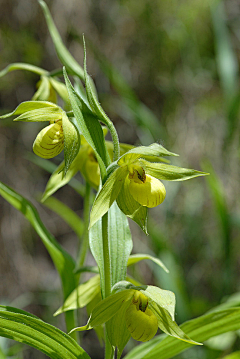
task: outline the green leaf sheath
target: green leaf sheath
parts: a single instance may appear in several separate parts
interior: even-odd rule
[[[48,356],[53,359],[90,359],[88,355],[70,336],[53,326],[48,324],[26,312],[19,310],[15,308],[0,306],[0,335],[31,346],[39,350]]]
[[[100,219],[109,209],[113,203],[116,199],[123,185],[124,180],[127,174],[127,169],[125,168],[119,168],[113,172],[109,177],[100,191],[95,200],[91,211],[90,218],[90,223],[89,227],[90,227]]]

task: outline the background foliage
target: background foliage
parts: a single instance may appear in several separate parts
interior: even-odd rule
[[[239,198],[240,193],[239,180],[239,63],[240,37],[239,33],[240,11],[237,1],[195,0],[193,5],[191,1],[131,0],[98,1],[57,0],[47,3],[65,44],[79,63],[84,62],[81,33],[85,34],[88,51],[88,71],[95,81],[100,97],[101,104],[116,125],[121,142],[147,145],[154,141],[161,142],[168,150],[181,154],[177,165],[211,172],[208,179],[201,178],[185,183],[166,183],[167,195],[165,202],[151,212],[149,223],[149,238],[142,234],[135,224],[131,223],[135,252],[154,253],[170,268],[170,274],[162,273],[156,265],[145,262],[130,269],[139,281],[175,291],[177,298],[177,320],[179,324],[186,320],[202,314],[222,301],[224,297],[239,291],[239,229],[240,225]],[[0,197],[0,238],[1,242],[0,261],[0,292],[1,304],[14,305],[36,314],[54,325],[62,326],[61,317],[53,318],[52,313],[62,304],[59,297],[60,284],[50,259],[38,237],[19,213]],[[33,141],[40,128],[41,124],[13,123],[11,119],[0,122],[0,180],[6,183],[28,199],[34,198],[44,224],[63,246],[74,256],[77,241],[76,237],[58,215],[38,203],[37,196],[44,191],[49,174],[31,162],[30,152]],[[26,62],[51,70],[60,67],[42,12],[37,2],[26,0],[1,1],[0,70],[13,62]],[[21,102],[30,99],[34,94],[38,77],[32,73],[19,71],[10,73],[0,80],[0,113],[10,112]],[[82,201],[68,185],[56,194],[56,198],[67,204],[81,216]],[[191,358],[218,358],[221,353],[220,346],[210,342],[208,347],[191,349]],[[93,332],[86,332],[82,345],[92,357],[99,351],[98,344],[92,345]],[[239,339],[233,338],[222,349],[224,354],[239,348]],[[42,355],[28,348],[23,357],[38,357]],[[93,258],[89,255],[87,265],[94,264]],[[57,164],[62,160],[60,156],[52,161]],[[178,358],[188,358],[190,351]]]

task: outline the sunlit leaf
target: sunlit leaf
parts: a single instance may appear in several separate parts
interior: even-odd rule
[[[53,326],[46,323],[34,316],[26,312],[16,309],[16,308],[0,306],[0,335],[4,337],[12,339],[21,343],[24,343],[37,349],[48,356],[53,359],[91,359],[88,355],[70,336]]]

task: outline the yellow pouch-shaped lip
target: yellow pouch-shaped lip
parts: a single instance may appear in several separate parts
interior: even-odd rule
[[[48,159],[52,158],[56,156],[63,150],[64,146],[64,138],[62,126],[62,121],[58,121],[58,122],[51,124],[48,126],[42,129],[37,136],[33,144],[33,149],[34,153],[40,157],[47,159]]]
[[[136,305],[131,303],[126,312],[125,316],[127,328],[129,331],[133,339],[144,342],[149,340],[152,339],[155,335],[158,329],[158,321],[156,317],[150,309],[148,307],[144,312],[139,309],[140,310],[138,310]]]
[[[143,206],[149,207],[150,208],[155,207],[162,203],[164,201],[166,194],[166,190],[164,185],[157,179],[156,178],[146,174],[145,180],[144,182],[140,181],[135,181],[134,179],[130,179],[129,188],[129,190],[133,198],[139,203]]]

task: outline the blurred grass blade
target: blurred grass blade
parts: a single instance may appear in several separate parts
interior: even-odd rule
[[[210,313],[189,321],[180,326],[183,331],[194,340],[201,342],[220,334],[240,329],[240,307],[219,311],[216,313]],[[173,337],[161,335],[154,338],[152,341],[139,345],[123,358],[128,359],[169,359],[193,346],[183,341],[179,341]]]
[[[235,95],[238,88],[238,63],[236,54],[234,52],[231,42],[229,31],[226,23],[226,19],[224,5],[225,5],[223,1],[217,1],[212,8],[212,13],[213,27],[215,36],[216,56],[219,74],[220,79],[224,94],[227,101],[231,100],[234,95]]]
[[[31,346],[41,351],[51,358],[56,359],[88,359],[90,358],[86,352],[68,335],[55,327],[46,323],[34,316],[26,312],[10,307],[0,306],[0,335]]]
[[[41,238],[43,243],[47,249],[61,278],[64,296],[65,300],[75,287],[75,279],[73,273],[75,267],[75,263],[73,259],[59,244],[55,239],[48,231],[42,222],[35,207],[27,200],[19,194],[1,182],[0,183],[0,195],[4,198],[14,207],[22,213],[25,217],[31,224]]]
[[[43,204],[61,217],[72,229],[77,235],[80,239],[81,239],[83,232],[84,224],[82,220],[75,212],[62,202],[57,199],[54,197],[48,197],[44,202]]]
[[[225,99],[227,115],[228,117],[228,129],[225,143],[227,144],[232,136],[236,125],[236,121],[238,121],[240,104],[239,75],[239,69],[237,55],[234,51],[231,41],[229,29],[228,29],[225,11],[225,5],[224,1],[217,1],[212,7],[212,15],[213,27],[215,38],[216,57],[219,77]]]
[[[231,235],[231,228],[230,217],[227,206],[224,189],[221,183],[219,178],[218,178],[214,169],[210,162],[206,161],[203,164],[203,169],[208,171],[212,174],[206,178],[209,190],[212,197],[213,201],[219,221],[219,226],[221,229],[218,235],[222,237],[222,258],[224,266],[223,275],[223,279],[221,282],[220,292],[220,296],[232,293],[232,278],[233,280],[232,266]]]

